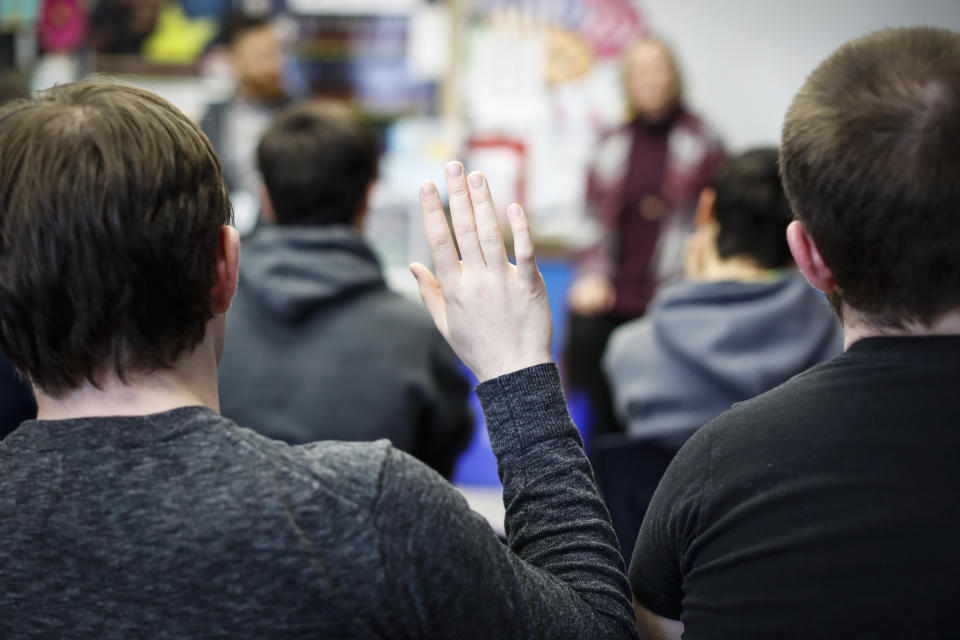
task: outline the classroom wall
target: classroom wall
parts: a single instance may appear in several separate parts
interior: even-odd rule
[[[728,0],[637,0],[652,29],[666,38],[676,49],[685,76],[687,103],[719,130],[730,148],[736,150],[759,144],[777,144],[781,124],[792,97],[812,69],[835,48],[846,41],[876,29],[894,26],[932,25],[960,31],[960,0]]]

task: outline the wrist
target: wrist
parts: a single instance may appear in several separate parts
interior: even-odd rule
[[[504,361],[493,366],[487,367],[482,370],[477,372],[478,376],[478,383],[482,383],[507,375],[540,365],[553,363],[552,355],[548,352],[532,353],[521,358],[512,358],[508,361]]]

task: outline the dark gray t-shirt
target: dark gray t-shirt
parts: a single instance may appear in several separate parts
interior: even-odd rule
[[[478,386],[504,485],[509,550],[451,486],[432,470],[382,441],[370,444],[329,442],[293,447],[263,438],[202,407],[187,407],[149,416],[28,422],[0,444],[0,637],[119,637],[530,638],[633,637],[633,619],[615,540],[572,423],[566,413],[555,367],[546,364],[496,379]]]

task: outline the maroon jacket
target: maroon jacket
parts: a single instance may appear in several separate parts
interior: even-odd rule
[[[681,109],[667,135],[666,154],[663,182],[659,195],[666,210],[659,227],[659,237],[648,267],[649,290],[641,292],[617,290],[618,301],[613,313],[620,315],[640,315],[653,292],[653,286],[665,277],[675,274],[681,268],[685,239],[700,192],[709,182],[715,169],[725,158],[724,149],[715,135],[696,117]],[[617,258],[622,240],[620,234],[625,191],[634,136],[632,123],[628,123],[602,136],[590,166],[587,187],[587,214],[598,222],[602,230],[598,241],[577,255],[577,274],[602,273],[616,282]]]

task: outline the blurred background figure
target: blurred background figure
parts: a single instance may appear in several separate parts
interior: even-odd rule
[[[473,418],[466,401],[471,388],[461,374],[458,360],[436,329],[421,304],[388,290],[377,258],[361,236],[371,190],[377,177],[379,148],[372,133],[341,104],[305,103],[284,110],[266,131],[256,152],[264,183],[262,208],[264,217],[276,224],[260,228],[244,247],[237,293],[228,316],[226,346],[220,366],[221,413],[270,437],[297,445],[318,440],[373,440],[388,437],[395,446],[414,455],[448,478],[473,431]]]
[[[723,164],[699,200],[695,231],[688,240],[685,279],[664,285],[652,300],[645,317],[624,324],[612,333],[603,362],[612,389],[616,411],[631,437],[654,438],[678,450],[692,432],[735,403],[751,398],[843,350],[840,326],[822,295],[810,287],[794,266],[786,241],[786,228],[793,217],[778,178],[776,148],[747,151]]]
[[[726,161],[700,195],[695,228],[686,245],[685,279],[665,284],[651,300],[645,316],[620,326],[611,335],[604,358],[604,368],[612,390],[617,415],[627,427],[628,436],[612,435],[596,440],[592,458],[626,558],[630,556],[648,502],[670,460],[695,431],[734,404],[751,398],[842,352],[842,328],[822,295],[811,287],[795,267],[786,240],[786,229],[793,217],[778,175],[776,148],[763,148],[746,152]]]
[[[163,0],[103,0],[96,5],[91,17],[91,43],[94,50],[100,53],[115,55],[140,55],[148,38],[152,35],[157,24],[159,8],[164,4]]]
[[[285,57],[281,38],[275,23],[266,17],[234,13],[227,17],[223,30],[223,39],[235,80],[235,92],[228,100],[210,105],[202,121],[203,128],[221,159],[224,177],[234,202],[236,222],[242,234],[250,232],[258,221],[257,191],[260,180],[255,161],[255,148],[260,135],[264,131],[275,114],[288,101],[283,81]]]
[[[0,440],[10,433],[23,421],[36,417],[36,407],[32,391],[27,383],[21,380],[11,363],[0,352]],[[12,100],[28,96],[27,79],[23,73],[15,69],[0,69],[0,105]],[[0,251],[4,250],[0,244]]]
[[[696,199],[725,154],[715,135],[682,102],[682,81],[673,55],[661,40],[647,36],[634,44],[625,52],[623,78],[633,112],[633,120],[602,137],[589,170],[587,193],[587,212],[603,226],[600,240],[577,256],[577,274],[568,294],[570,313],[566,357],[568,384],[585,390],[590,405],[592,432],[597,434],[622,430],[611,408],[609,392],[599,361],[611,331],[625,321],[643,315],[660,281],[679,270],[682,239],[690,224]]]

